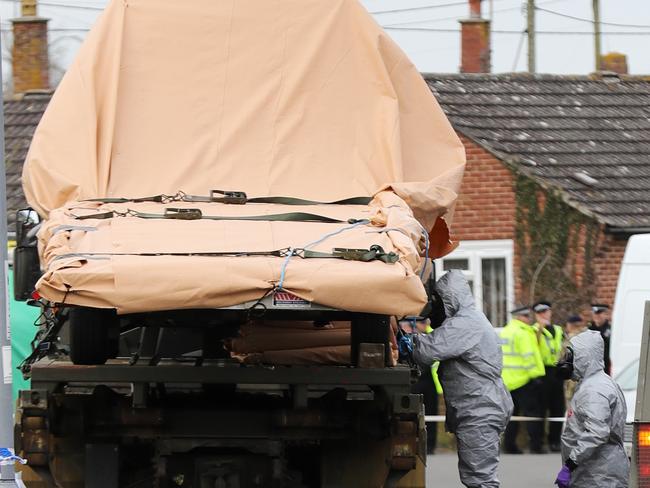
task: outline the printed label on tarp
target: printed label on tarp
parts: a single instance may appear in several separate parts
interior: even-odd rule
[[[311,307],[311,302],[308,301],[296,296],[291,293],[284,291],[275,291],[273,298],[273,302],[274,306],[289,308],[307,308]]]

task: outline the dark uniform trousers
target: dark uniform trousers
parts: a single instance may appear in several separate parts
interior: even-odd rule
[[[542,416],[555,417],[564,417],[565,413],[565,400],[563,384],[563,380],[557,377],[555,366],[546,366],[546,372],[543,383],[543,407]],[[549,445],[559,445],[562,429],[562,422],[549,422],[549,430],[548,441]]]
[[[528,417],[540,417],[542,412],[542,379],[536,379],[517,389],[510,392],[512,397],[514,406],[513,415],[522,415]],[[543,424],[540,429],[540,422],[525,422],[528,433],[530,446],[531,450],[537,450],[541,449]],[[518,448],[516,442],[519,429],[519,422],[510,422],[506,429],[504,437],[504,445],[506,450],[515,452]]]

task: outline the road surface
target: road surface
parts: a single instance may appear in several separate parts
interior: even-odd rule
[[[552,488],[555,477],[561,466],[561,460],[559,454],[551,454],[541,455],[526,454],[522,455],[502,455],[501,459],[499,477],[503,488],[523,487],[528,488]],[[442,453],[428,457],[427,476],[427,487],[436,488],[464,488],[459,479],[457,465],[457,458],[455,453]]]

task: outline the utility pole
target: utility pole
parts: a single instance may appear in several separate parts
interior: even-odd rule
[[[536,56],[535,33],[535,0],[527,0],[527,23],[528,45],[528,70],[531,74],[536,72]]]
[[[7,249],[8,238],[7,233],[6,183],[4,144],[4,126],[3,93],[0,89],[0,262],[0,380],[0,448],[8,448],[13,449],[13,420],[12,381],[10,328],[8,310],[7,267],[8,260]],[[0,487],[15,487],[15,474],[13,462],[6,464],[0,464]],[[2,77],[0,72],[0,87],[2,87]]]
[[[592,0],[593,2],[594,31],[595,64],[595,70],[596,72],[600,71],[601,67],[601,29],[600,6],[600,0]]]

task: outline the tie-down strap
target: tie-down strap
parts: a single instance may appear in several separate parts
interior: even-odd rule
[[[257,197],[249,198],[245,192],[239,191],[234,191],[212,190],[208,196],[189,195],[181,191],[174,195],[170,195],[162,194],[148,197],[136,198],[99,198],[84,200],[84,202],[115,203],[140,203],[147,202],[162,203],[183,202],[220,203],[241,205],[248,203],[257,203],[291,205],[368,205],[373,197],[355,197],[329,202],[324,202],[291,197],[285,197],[281,196],[273,197]]]
[[[386,253],[380,245],[373,245],[368,249],[334,248],[331,253],[315,251],[299,248],[287,248],[271,251],[211,252],[184,252],[128,253],[70,253],[57,256],[54,261],[62,259],[73,258],[86,259],[119,256],[143,256],[148,257],[161,256],[236,257],[263,256],[280,257],[284,258],[295,256],[304,259],[318,258],[341,259],[351,261],[369,262],[378,260],[388,264],[394,264],[399,260],[399,256],[393,252]]]
[[[386,253],[382,247],[378,245],[374,245],[367,249],[339,248],[334,248],[332,253],[327,253],[302,249],[294,250],[293,254],[302,258],[335,258],[354,261],[368,262],[378,260],[388,264],[394,264],[399,260],[399,256],[393,252]]]
[[[74,216],[77,220],[102,219],[109,219],[119,217],[133,217],[145,219],[195,220],[234,221],[266,221],[299,222],[342,223],[348,223],[352,224],[363,222],[365,219],[354,219],[342,220],[316,214],[301,212],[296,212],[277,214],[246,216],[222,216],[204,215],[200,209],[184,208],[166,208],[164,214],[147,213],[130,210],[124,212],[116,211],[103,212],[86,215]]]

